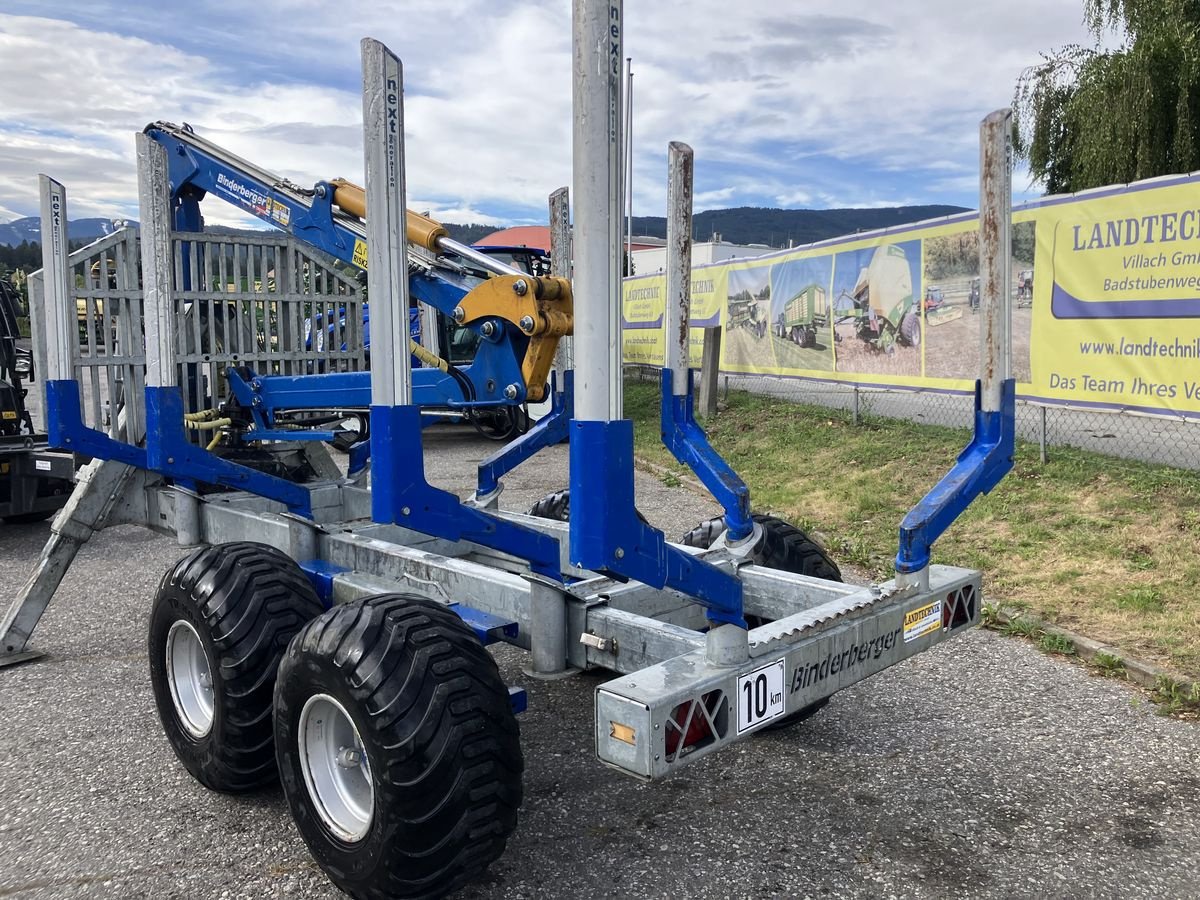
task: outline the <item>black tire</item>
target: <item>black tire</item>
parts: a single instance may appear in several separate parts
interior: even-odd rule
[[[324,609],[307,577],[293,560],[275,548],[249,541],[198,548],[175,564],[163,577],[151,611],[148,643],[151,682],[160,719],[171,746],[186,769],[204,786],[222,792],[245,792],[276,781],[276,771],[271,715],[274,684],[280,660],[293,635]],[[167,659],[169,634],[178,621],[190,626],[202,646],[212,681],[213,705],[211,725],[207,733],[196,737],[184,722],[173,697]]]
[[[355,417],[358,423],[357,428],[341,428],[336,430],[335,435],[331,443],[334,448],[343,453],[348,453],[353,446],[361,441],[369,439],[369,414],[362,414]]]
[[[765,567],[839,582],[843,580],[839,569],[822,547],[800,530],[780,518],[764,514],[752,514],[753,521],[763,527],[763,538],[754,553],[755,563]],[[708,548],[727,529],[724,516],[704,521],[684,535],[680,543],[689,546]],[[830,698],[824,698],[763,727],[764,731],[787,728],[811,718],[828,704]],[[765,624],[771,620],[756,616],[745,616],[751,628]]]
[[[569,489],[563,489],[547,495],[533,504],[527,513],[531,516],[565,522],[569,521],[570,499]]]
[[[901,318],[899,333],[900,338],[905,345],[916,348],[920,346],[921,338],[921,326],[919,317],[915,311],[910,310]]]
[[[557,491],[547,495],[535,503],[529,510],[527,514],[534,517],[544,518],[568,523],[570,514],[570,488]],[[639,521],[649,524],[647,519],[639,510],[635,510]]]
[[[442,604],[412,595],[385,594],[338,606],[311,622],[289,645],[275,689],[275,741],[282,784],[298,830],[326,875],[342,890],[356,898],[442,897],[477,878],[502,852],[515,826],[522,795],[523,761],[516,718],[494,660],[458,616]],[[306,783],[299,732],[306,702],[322,695],[335,699],[352,721],[367,761],[372,797],[361,837],[349,843],[326,825]]]
[[[755,513],[751,518],[764,529],[762,541],[755,551],[755,563],[764,567],[841,582],[842,578],[839,568],[829,557],[823,548],[804,533],[784,520],[767,514]],[[720,516],[701,523],[683,536],[680,544],[708,549],[726,529],[725,516]]]

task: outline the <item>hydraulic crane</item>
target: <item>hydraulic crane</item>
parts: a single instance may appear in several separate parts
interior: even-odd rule
[[[423,408],[475,411],[518,406],[547,399],[547,380],[559,338],[572,332],[573,314],[571,288],[568,280],[526,273],[484,252],[450,239],[443,225],[409,209],[406,222],[410,295],[460,325],[470,328],[480,336],[473,361],[458,367],[412,341],[409,347],[424,366],[413,372],[414,403]],[[199,202],[207,195],[216,196],[363,272],[367,269],[366,200],[363,188],[341,178],[319,182],[307,190],[231,153],[195,133],[190,126],[155,121],[144,132],[167,150],[174,226],[180,232],[199,232],[205,228]],[[264,376],[236,367],[227,373],[232,394],[253,421],[249,439],[268,440],[285,436],[276,426],[276,414],[295,409],[367,407],[370,401],[369,376],[364,372],[327,373],[299,378]],[[333,439],[332,432],[287,430],[286,438]],[[477,272],[490,276],[481,281]]]

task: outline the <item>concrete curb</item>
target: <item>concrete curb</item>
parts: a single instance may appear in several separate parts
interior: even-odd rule
[[[1103,656],[1120,662],[1123,669],[1123,678],[1150,691],[1155,691],[1166,683],[1174,685],[1185,692],[1196,691],[1196,683],[1180,677],[1166,669],[1151,663],[1130,656],[1123,651],[1064,628],[1047,623],[1033,616],[1011,608],[994,607],[997,622],[1007,626],[1017,621],[1027,623],[1047,634],[1059,636],[1071,642],[1075,649],[1075,655],[1084,663],[1098,666],[1097,657]]]

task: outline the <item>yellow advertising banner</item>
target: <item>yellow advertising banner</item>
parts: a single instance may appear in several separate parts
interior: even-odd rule
[[[1013,372],[1020,396],[1049,402],[1189,415],[1200,414],[1200,180],[1186,176],[1071,196],[1046,198],[1014,209],[1010,260],[1013,298]],[[971,391],[979,372],[981,324],[977,216],[965,214],[692,270],[693,326],[722,325],[721,370],[904,388]],[[627,278],[624,292],[625,360],[662,366],[664,275]],[[691,364],[699,366],[703,330],[693,327]]]
[[[662,274],[630,277],[624,280],[622,317],[624,361],[628,363],[657,366],[664,366],[665,354],[663,315],[665,307],[666,277]],[[696,268],[691,285],[691,325],[689,341],[690,365],[699,367],[702,359],[704,327],[719,325],[725,302],[725,270],[720,267]]]
[[[1127,190],[1045,207],[1039,212],[1046,227],[1038,243],[1039,260],[1051,276],[1035,297],[1034,394],[1048,399],[1143,410],[1200,414],[1200,212],[1200,182],[1181,178],[1180,183],[1136,185]]]

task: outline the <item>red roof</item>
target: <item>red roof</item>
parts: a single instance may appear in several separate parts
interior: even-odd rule
[[[549,251],[550,245],[550,235],[548,226],[517,226],[495,232],[476,242],[477,245],[492,246],[510,246],[517,247],[522,246]]]
[[[476,242],[477,245],[488,246],[499,246],[526,247],[550,251],[550,235],[548,226],[516,226],[495,232]],[[631,250],[655,249],[665,246],[665,242],[644,243],[633,237]]]

